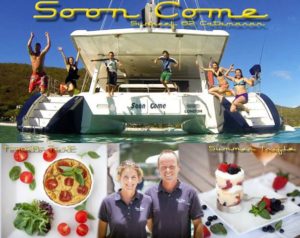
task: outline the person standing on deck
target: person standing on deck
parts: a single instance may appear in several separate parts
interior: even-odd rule
[[[171,79],[172,73],[171,66],[173,63],[175,68],[176,67],[178,66],[178,62],[173,58],[171,58],[168,51],[164,50],[162,53],[163,55],[159,57],[154,60],[155,65],[159,59],[162,62],[163,72],[161,73],[160,80],[164,86],[167,92],[170,93],[170,90],[167,85],[170,81],[171,83]],[[173,84],[176,89],[177,87],[175,83],[174,82]]]
[[[32,68],[32,73],[29,84],[29,93],[31,93],[37,86],[40,88],[40,92],[44,94],[47,89],[48,83],[48,78],[44,70],[44,62],[46,53],[49,51],[51,44],[49,34],[47,31],[45,34],[47,40],[47,44],[45,48],[41,51],[41,44],[36,42],[34,52],[31,45],[34,37],[34,33],[32,31],[27,45],[27,46],[30,57]]]

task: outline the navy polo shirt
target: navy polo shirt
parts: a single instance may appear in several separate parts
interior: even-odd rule
[[[146,229],[147,219],[149,219],[151,215],[152,203],[151,198],[148,196],[137,192],[135,196],[128,206],[122,199],[119,192],[110,195],[105,198],[102,203],[100,209],[98,218],[109,224],[110,233],[107,237],[114,238],[122,238],[120,237],[129,238],[147,238]]]
[[[195,189],[189,185],[179,181],[176,187],[173,192],[169,193],[164,189],[161,183],[152,187],[146,191],[146,194],[150,196],[152,199],[153,208],[152,213],[153,225],[152,236],[155,238],[187,238],[191,237],[191,221],[199,218],[203,216],[203,213],[197,193]]]

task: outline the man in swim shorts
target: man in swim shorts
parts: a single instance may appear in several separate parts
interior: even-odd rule
[[[48,32],[46,32],[45,35],[47,40],[47,44],[45,48],[41,51],[41,44],[36,42],[34,52],[31,45],[34,37],[34,33],[31,33],[27,46],[30,57],[32,68],[32,74],[30,78],[29,87],[29,93],[31,93],[37,87],[39,87],[41,93],[45,93],[47,89],[48,83],[48,79],[46,74],[44,70],[44,62],[46,53],[49,51],[51,45],[50,38]]]
[[[160,80],[166,89],[166,90],[169,94],[170,90],[167,85],[171,80],[172,73],[171,66],[173,63],[175,68],[176,66],[177,68],[178,63],[175,59],[170,57],[168,51],[164,50],[162,53],[163,55],[155,59],[154,62],[156,65],[158,59],[159,60],[162,62],[163,72],[161,73]],[[175,84],[174,86],[176,87]]]

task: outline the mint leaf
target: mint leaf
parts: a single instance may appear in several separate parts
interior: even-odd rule
[[[281,220],[275,224],[275,230],[277,231],[281,229],[283,221],[282,223],[282,220]]]
[[[210,229],[212,232],[213,233],[219,235],[227,235],[227,231],[224,226],[220,223],[217,223],[213,225],[210,227]]]
[[[12,181],[15,181],[19,179],[21,172],[21,167],[19,166],[14,166],[9,172],[9,176]]]
[[[293,192],[289,193],[287,193],[287,196],[294,197],[300,196],[300,191],[297,189],[296,188]]]
[[[96,152],[92,151],[88,151],[87,153],[89,157],[93,159],[97,159],[100,158],[100,154],[99,156]]]
[[[32,164],[28,162],[24,162],[25,167],[34,175],[35,175],[35,168]]]
[[[259,211],[263,210],[266,206],[266,202],[265,201],[261,201],[258,205],[258,207]]]
[[[271,219],[270,212],[269,214],[268,210],[264,209],[260,211],[259,214],[262,218],[267,219]]]

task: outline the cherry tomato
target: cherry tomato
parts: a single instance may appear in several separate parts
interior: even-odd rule
[[[52,178],[53,179],[49,178],[51,179],[47,179],[45,183],[46,188],[50,190],[51,190],[55,189],[58,185],[58,183],[56,179]]]
[[[71,200],[72,198],[72,194],[68,191],[61,191],[59,197],[59,199],[63,202],[67,202]]]
[[[66,236],[70,234],[71,230],[71,229],[68,224],[64,223],[60,223],[57,227],[58,232],[63,236]]]
[[[79,223],[85,223],[87,221],[88,217],[88,213],[86,211],[82,210],[81,210],[77,212],[76,212],[75,216],[75,220]]]
[[[84,236],[88,233],[89,229],[89,227],[85,224],[80,224],[77,226],[76,233],[80,236]]]
[[[80,186],[77,188],[77,192],[80,194],[85,195],[88,193],[88,189],[87,186],[83,185],[84,186]]]
[[[74,182],[74,179],[72,178],[67,177],[69,178],[65,178],[64,183],[66,186],[73,186]]]
[[[32,173],[28,171],[25,171],[20,174],[20,179],[23,183],[30,184],[31,184],[34,178]]]
[[[57,151],[53,148],[48,148],[48,149],[44,151],[43,155],[43,159],[46,161],[50,162],[54,160],[55,159],[57,155]]]
[[[28,151],[24,149],[17,149],[14,153],[14,159],[18,162],[25,162],[23,161],[27,160],[28,156]]]

